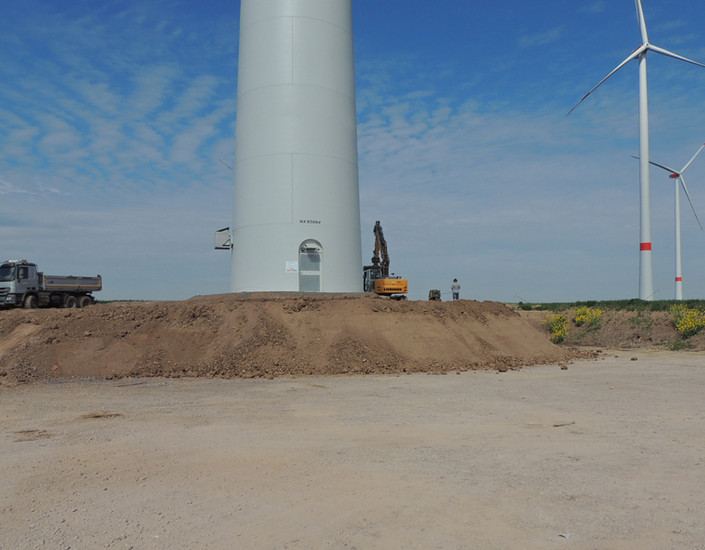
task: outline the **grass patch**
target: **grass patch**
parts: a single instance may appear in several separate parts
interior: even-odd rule
[[[644,314],[644,310],[639,310],[641,311],[637,311],[636,315],[628,320],[629,326],[635,329],[649,329],[653,327],[654,321],[650,316]]]
[[[683,340],[679,340],[677,341],[673,341],[667,344],[667,348],[671,351],[682,351],[692,349],[693,346],[691,342]]]

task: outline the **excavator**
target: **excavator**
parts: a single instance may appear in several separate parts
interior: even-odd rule
[[[408,280],[389,273],[389,267],[390,261],[386,242],[380,221],[376,221],[373,231],[375,236],[375,243],[373,255],[371,259],[372,265],[363,266],[363,287],[366,292],[372,292],[378,295],[390,297],[397,300],[404,300],[408,291]]]

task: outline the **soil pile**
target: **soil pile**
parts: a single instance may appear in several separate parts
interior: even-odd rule
[[[568,361],[586,353],[553,345],[545,333],[503,303],[464,301],[451,302],[396,301],[364,295],[233,294],[195,297],[181,302],[117,302],[80,309],[0,310],[0,384],[79,376],[105,378],[137,376],[275,377],[280,376],[428,372],[438,373],[486,368],[504,370],[525,365]]]

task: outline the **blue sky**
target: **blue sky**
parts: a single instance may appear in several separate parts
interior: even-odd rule
[[[630,156],[638,154],[636,61],[622,69],[567,118],[566,113],[583,95],[641,43],[633,0],[459,2],[454,0],[353,0],[354,9],[363,262],[371,256],[373,221],[382,220],[394,271],[410,280],[410,298],[424,299],[433,287],[448,293],[453,276],[461,280],[463,298],[508,301],[552,301],[631,298],[638,295],[638,163]],[[31,0],[2,3],[0,22],[0,257],[35,259],[48,273],[104,275],[103,299],[176,299],[229,291],[230,254],[213,250],[213,231],[232,224],[233,181],[226,164],[234,163],[239,1],[60,2]],[[649,53],[651,159],[680,169],[705,140],[705,69]],[[643,0],[651,43],[705,63],[705,4],[692,0]],[[674,257],[673,186],[666,174],[652,170],[652,230],[656,298],[673,298]],[[683,203],[683,272],[685,298],[705,298],[705,236]],[[686,172],[691,196],[705,224],[705,153]]]

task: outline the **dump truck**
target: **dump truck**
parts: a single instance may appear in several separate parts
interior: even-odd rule
[[[381,296],[387,296],[399,300],[405,299],[408,292],[408,280],[391,274],[389,270],[390,260],[386,241],[383,234],[383,230],[380,221],[376,221],[373,231],[375,238],[375,245],[370,265],[363,267],[363,287],[366,292],[371,292]]]
[[[90,276],[62,276],[46,275],[38,270],[36,264],[25,260],[8,260],[0,264],[0,307],[23,307],[27,309],[33,309],[39,307],[62,307],[69,308],[86,307],[95,303],[92,293],[102,289],[102,277],[98,275],[94,277]]]

